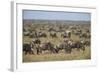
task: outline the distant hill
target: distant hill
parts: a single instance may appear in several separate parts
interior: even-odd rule
[[[91,24],[91,22],[89,21],[76,21],[64,20],[38,20],[28,19],[24,19],[23,22],[24,26],[26,24],[69,24],[67,25],[74,24]]]

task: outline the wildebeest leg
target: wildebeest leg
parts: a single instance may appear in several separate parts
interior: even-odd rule
[[[83,54],[85,50],[85,46],[82,47],[83,52]]]
[[[28,52],[28,51],[27,49],[25,52],[25,56]]]
[[[57,49],[55,49],[55,53],[58,53],[60,51]]]
[[[27,53],[27,51],[25,51],[25,56]]]
[[[31,50],[29,50],[29,54],[33,53],[31,51]]]
[[[68,50],[68,53],[71,53],[72,49],[70,47]]]
[[[43,49],[39,48],[39,53],[42,54],[42,50]]]
[[[32,47],[30,50],[31,54],[34,54],[34,49]]]
[[[53,53],[58,53],[58,50],[54,48],[53,51]]]
[[[34,53],[31,49],[30,53],[31,51],[31,54],[35,54]]]
[[[71,49],[65,49],[65,53],[71,53]]]
[[[39,54],[39,49],[37,47],[37,54]]]
[[[77,51],[80,51],[80,49],[81,48],[77,47]]]
[[[63,49],[65,50],[65,53],[67,53],[67,49]]]
[[[77,45],[76,49],[77,47],[77,51],[80,51],[81,47],[80,45]]]
[[[67,52],[68,54],[68,48],[64,48],[66,54]]]
[[[69,44],[68,46],[68,53],[71,53],[72,52],[72,48]]]
[[[53,52],[53,50],[50,50],[50,54],[54,53]]]

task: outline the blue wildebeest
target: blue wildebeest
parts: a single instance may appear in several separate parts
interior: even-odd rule
[[[71,53],[72,50],[69,45],[68,42],[63,42],[59,44],[56,46],[56,47],[59,53],[60,50],[64,50],[66,54],[67,53]]]
[[[53,38],[57,38],[57,36],[56,32],[50,32],[50,36]]]
[[[40,47],[40,53],[42,53],[44,51],[49,51],[51,53],[58,53],[57,49],[53,46],[55,45],[50,42],[45,42],[47,43],[43,43],[38,46],[39,49]]]
[[[75,47],[78,51],[82,50],[84,53],[85,49],[85,46],[83,41],[71,41],[70,43],[70,47],[71,49],[75,49]]]
[[[63,32],[61,35],[61,37],[66,38],[70,38],[71,36],[71,31],[65,31],[67,32]]]
[[[23,44],[23,52],[25,52],[25,54],[29,54],[27,53],[31,54],[34,54],[33,49],[32,51],[31,43],[29,44],[25,43],[27,44]]]

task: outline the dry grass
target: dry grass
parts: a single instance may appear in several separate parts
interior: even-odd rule
[[[28,55],[30,54],[24,55],[23,53],[23,62],[34,62],[47,61],[58,61],[71,60],[78,60],[91,59],[91,52],[89,47],[86,47],[86,49],[83,53],[83,51],[79,51],[73,50],[71,54],[69,54],[62,52],[64,53],[54,54],[48,54],[34,55]]]
[[[34,55],[26,54],[28,55],[23,54],[23,62],[26,62],[24,63],[29,62],[33,62],[48,61],[57,61],[72,60],[78,60],[91,59],[91,47],[90,46],[86,47],[86,49],[83,54],[83,51],[81,51],[73,50],[71,54],[67,54],[63,52],[61,52],[58,54],[52,54],[48,53],[37,55],[36,54]],[[55,45],[56,45],[62,42],[63,40],[63,38],[61,38],[61,33],[57,33],[58,38],[54,38],[50,37],[49,33],[48,32],[44,32],[46,33],[48,37],[44,38],[40,38],[41,42],[44,42],[49,41]],[[32,38],[29,38],[29,36],[23,36],[23,43],[27,43],[31,42]],[[71,39],[75,41],[80,40],[79,37],[73,34],[72,33]],[[88,39],[89,41],[91,40],[89,39]],[[84,29],[83,31],[85,31]],[[85,38],[84,40],[86,40]]]

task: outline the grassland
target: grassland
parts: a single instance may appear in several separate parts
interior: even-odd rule
[[[48,51],[44,54],[36,55],[38,54],[31,55],[29,54],[25,55],[24,53],[22,58],[24,63],[31,62],[36,62],[51,61],[57,61],[72,60],[82,60],[91,59],[91,48],[92,47],[88,46],[86,48],[85,46],[85,51],[84,52],[80,50],[80,51],[75,50],[77,49],[72,50],[71,54],[66,53],[62,50],[60,53],[56,54],[50,54]],[[47,41],[49,41],[55,45],[56,45],[63,41],[63,38],[61,37],[61,33],[58,33],[57,31],[57,38],[54,38],[50,37],[49,32],[45,31],[42,32],[44,32],[48,35],[47,36],[46,38],[41,38],[43,37],[39,38],[41,41],[43,43]],[[32,40],[33,39],[28,36],[24,36],[23,34],[23,43],[28,43],[32,41]],[[77,41],[81,39],[77,36],[73,34],[72,33],[71,38],[73,41]],[[90,31],[90,25],[87,27],[85,28],[88,28]],[[85,32],[84,28],[86,27],[82,28],[82,31]],[[89,39],[84,39],[82,40],[87,40],[92,41]],[[39,25],[38,27],[40,28]]]
[[[85,48],[87,49],[83,52],[84,51],[80,51],[72,50],[74,51],[70,54],[64,53],[54,54],[50,54],[46,53],[48,54],[36,55],[29,55],[31,54],[24,55],[23,53],[23,62],[27,62],[25,63],[30,62],[38,62],[42,61],[40,62],[47,61],[58,61],[71,60],[80,60],[91,59],[91,55],[90,48],[88,47]]]
[[[91,59],[91,51],[90,46],[85,48],[87,49],[84,51],[84,52],[80,50],[81,51],[77,51],[76,49],[71,52],[73,53],[69,54],[62,52],[58,54],[51,54],[47,53],[39,55],[35,55],[37,54],[33,55],[27,54],[28,55],[23,54],[23,62],[26,62],[24,63],[29,62],[34,62],[47,61],[58,61],[71,60],[78,60]],[[54,38],[52,39],[49,35],[49,37],[45,39],[46,38],[41,38],[41,41],[44,42],[47,40],[51,41],[52,43],[56,45],[57,44],[60,42],[62,42],[63,38],[57,39],[60,37],[56,38]],[[27,35],[25,38],[24,36],[24,42],[29,42],[33,39],[31,37],[30,39]],[[80,39],[76,36],[74,35],[73,34],[71,38],[74,40],[78,40]]]

